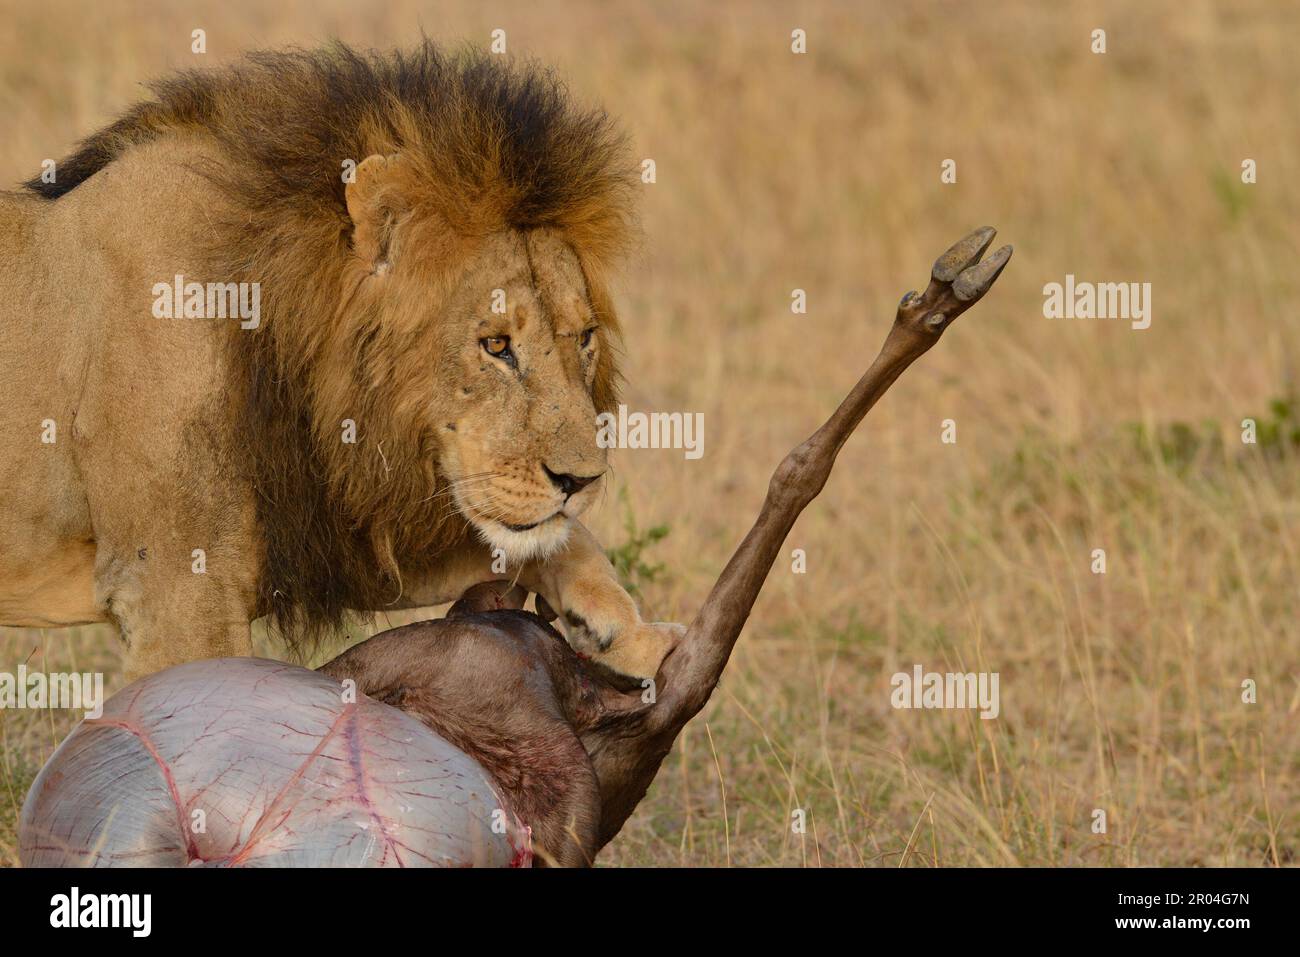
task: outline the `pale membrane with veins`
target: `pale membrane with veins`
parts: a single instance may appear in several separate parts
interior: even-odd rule
[[[531,862],[527,831],[518,824],[477,762],[409,715],[360,694],[349,704],[338,681],[293,665],[261,659],[218,659],[185,664],[140,680],[109,699],[101,719],[85,719],[55,752],[30,789],[20,820],[20,857],[24,866],[324,866],[508,866]]]

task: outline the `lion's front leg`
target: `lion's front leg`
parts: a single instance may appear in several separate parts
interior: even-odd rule
[[[98,604],[117,627],[127,649],[123,668],[129,681],[187,662],[207,658],[253,656],[250,622],[254,614],[255,568],[242,557],[248,550],[231,547],[232,543],[213,541],[216,536],[194,531],[179,534],[167,528],[137,528],[131,547],[123,547],[107,535],[96,544],[95,593]],[[192,541],[205,541],[207,549],[190,548]]]
[[[128,574],[105,574],[96,582],[109,617],[117,626],[128,649],[123,666],[128,682],[175,665],[204,658],[252,656],[250,610],[242,589],[217,577],[189,574],[187,565],[184,574],[169,574],[170,568],[131,568]],[[144,566],[154,556],[142,548],[143,557],[135,555],[137,565]]]
[[[683,626],[671,623],[642,621],[634,601],[618,582],[614,569],[596,539],[580,522],[572,521],[570,536],[564,548],[543,561],[528,563],[520,574],[519,583],[542,597],[559,615],[563,622],[569,642],[574,649],[617,673],[636,678],[654,677],[663,659],[678,642],[684,632]]]

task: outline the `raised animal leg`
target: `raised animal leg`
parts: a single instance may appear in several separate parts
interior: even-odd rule
[[[774,473],[758,520],[729,562],[677,654],[667,662],[661,679],[668,689],[661,699],[655,717],[683,722],[701,709],[714,689],[735,642],[785,538],[801,511],[818,495],[828,479],[838,452],[875,403],[911,363],[929,350],[952,323],[986,294],[1011,258],[1012,246],[1003,246],[986,259],[981,260],[997,232],[993,227],[981,227],[957,242],[933,263],[931,280],[923,294],[912,290],[903,296],[882,349],[866,373],[824,425],[785,458]]]
[[[708,701],[761,588],[796,518],[824,487],[839,450],[874,404],[911,363],[932,347],[950,324],[985,295],[1010,260],[1013,248],[1005,246],[981,261],[996,232],[985,226],[956,243],[935,262],[930,283],[924,293],[908,292],[901,301],[894,322],[878,357],[826,423],[785,458],[774,472],[760,515],[731,558],[681,642],[657,675],[658,692],[654,704],[626,695],[617,718],[606,711],[581,734],[601,781],[603,809],[599,847],[612,838],[641,799],[680,730]]]

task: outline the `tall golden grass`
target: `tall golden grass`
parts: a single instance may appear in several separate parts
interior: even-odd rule
[[[616,865],[1288,865],[1300,849],[1300,596],[1300,475],[1290,439],[1241,444],[1242,418],[1295,429],[1297,382],[1300,193],[1297,168],[1300,9],[1270,2],[798,4],[283,2],[37,4],[0,3],[0,174],[12,185],[141,95],[138,82],[168,69],[224,60],[250,48],[340,37],[361,45],[397,46],[417,36],[486,45],[491,29],[505,28],[511,51],[555,65],[577,95],[619,115],[658,176],[643,192],[644,243],[622,289],[632,409],[703,411],[706,454],[690,462],[678,451],[616,452],[615,490],[590,521],[611,547],[626,544],[625,518],[671,528],[644,556],[665,569],[639,582],[648,613],[688,619],[756,511],[772,466],[826,414],[874,355],[902,291],[923,284],[932,255],[972,227],[993,222],[1018,252],[996,289],[896,386],[844,452],[828,488],[795,528],[787,548],[806,550],[806,575],[778,563],[713,703],[684,733],[647,798],[601,861]],[[0,863],[15,863],[14,821],[28,782],[73,722],[61,713],[0,712]],[[1121,322],[1044,319],[1042,286],[1069,273],[1091,281],[1151,281],[1155,319],[1145,332]],[[1002,715],[891,709],[889,676],[913,668],[999,671]],[[0,668],[105,669],[119,688],[115,642],[104,629],[48,632],[0,631]],[[207,56],[190,54],[192,29],[207,30]],[[808,291],[808,314],[789,311],[793,288]],[[790,53],[792,29],[807,30],[808,54]],[[1258,184],[1239,182],[1243,159],[1258,161]],[[1107,574],[1091,574],[1092,549],[1107,550]],[[940,183],[942,160],[957,160],[958,183]],[[1108,53],[1089,52],[1093,29],[1106,29]],[[941,420],[956,420],[957,444],[940,443]],[[1243,680],[1257,682],[1258,703],[1242,703]],[[1091,831],[1096,808],[1108,813],[1107,833]]]

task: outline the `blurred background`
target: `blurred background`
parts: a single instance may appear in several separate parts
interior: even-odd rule
[[[1272,2],[916,3],[365,2],[361,0],[76,3],[0,1],[0,182],[11,188],[145,94],[141,82],[174,68],[220,64],[249,49],[341,39],[367,48],[410,44],[418,36],[487,47],[493,29],[505,29],[509,53],[555,66],[577,97],[614,113],[658,174],[641,199],[644,239],[617,294],[625,326],[630,409],[703,412],[706,444],[698,461],[672,450],[620,451],[604,503],[589,518],[650,618],[688,620],[758,510],[772,467],[826,416],[877,353],[902,292],[924,286],[932,258],[973,227],[992,223],[1017,252],[994,292],[897,384],[843,452],[828,487],[795,528],[710,706],[683,734],[642,806],[600,860],[604,865],[1289,865],[1300,851],[1300,591],[1300,383],[1297,378],[1300,205],[1298,6]],[[26,787],[75,719],[61,712],[0,711],[0,864],[16,864],[14,829]],[[0,629],[0,669],[105,670],[110,691],[122,686],[116,637],[99,627],[56,631]],[[919,664],[929,671],[998,671],[1002,713],[992,722],[967,711],[894,711],[889,676]],[[1043,286],[1070,273],[1085,281],[1152,283],[1152,327],[1135,332],[1126,321],[1044,319]],[[1241,443],[1244,418],[1257,420],[1258,443]],[[807,291],[807,314],[790,312],[793,289]],[[206,30],[207,54],[191,53],[192,30]],[[806,31],[807,54],[791,53],[792,30]],[[1091,573],[1095,548],[1106,549],[1107,573]],[[957,443],[940,442],[943,420],[956,421]],[[1241,182],[1244,160],[1256,160],[1258,183]],[[1257,683],[1258,703],[1242,703],[1244,680]],[[1091,53],[1095,29],[1105,29],[1107,53]],[[1093,833],[1094,808],[1107,811],[1107,832]],[[789,553],[806,552],[806,573],[794,573]],[[956,161],[956,184],[940,181],[947,160]]]

